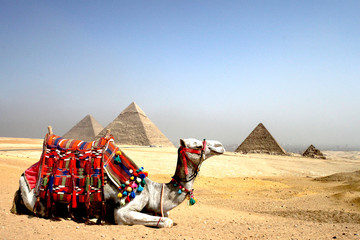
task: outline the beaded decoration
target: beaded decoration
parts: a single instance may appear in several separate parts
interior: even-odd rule
[[[172,178],[171,182],[175,188],[178,188],[178,194],[183,194],[181,193],[185,192],[187,196],[186,196],[189,201],[188,200],[188,205],[190,206],[194,205],[197,201],[193,193],[193,188],[192,190],[186,189],[183,185],[173,178]]]

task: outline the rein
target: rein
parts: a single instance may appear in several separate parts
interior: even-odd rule
[[[203,161],[205,156],[204,157],[206,146],[206,142],[205,138],[203,141],[203,145],[201,150],[197,150],[181,146],[178,152],[181,159],[184,167],[185,177],[186,178],[181,178],[178,176],[174,175],[172,178],[171,183],[172,183],[174,187],[179,187],[178,194],[183,194],[181,193],[185,192],[189,201],[189,206],[193,205],[197,202],[196,201],[193,195],[193,189],[187,189],[179,182],[184,182],[186,183],[191,181],[196,178],[200,170],[200,165],[201,165]],[[186,154],[187,153],[191,153],[200,155],[199,161],[197,164],[192,161]],[[194,167],[194,173],[188,178],[189,173],[188,166],[188,162],[190,162]]]

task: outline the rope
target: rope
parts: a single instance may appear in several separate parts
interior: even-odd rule
[[[165,184],[163,182],[162,186],[161,195],[160,202],[161,216],[158,221],[156,226],[157,228],[161,220],[164,216],[163,211],[163,198],[164,188]]]
[[[161,213],[161,217],[164,217],[163,210],[163,198],[164,188],[165,184],[163,182],[162,186],[161,197],[160,203]]]

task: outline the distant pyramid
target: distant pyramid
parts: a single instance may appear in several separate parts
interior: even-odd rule
[[[93,141],[98,134],[103,129],[102,125],[95,120],[91,115],[87,115],[79,122],[72,128],[66,133],[63,136],[63,138],[72,139],[76,139],[86,141]]]
[[[134,102],[133,102],[124,110],[108,125],[100,132],[96,138],[100,138],[105,134],[107,129],[110,129],[110,133],[114,136],[115,142],[120,145],[131,145],[148,146],[152,145],[157,146],[172,147],[174,146],[170,141],[157,127],[146,115],[140,107]]]
[[[281,147],[269,132],[262,123],[260,123],[241,144],[235,151],[235,152],[248,153],[264,153],[281,155],[285,155],[286,151]]]
[[[310,145],[305,151],[303,154],[303,156],[308,157],[315,158],[326,159],[326,158],[320,150],[316,148],[312,145]]]

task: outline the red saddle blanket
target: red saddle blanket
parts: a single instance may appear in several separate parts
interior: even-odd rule
[[[40,198],[49,201],[58,201],[67,203],[71,202],[73,208],[77,207],[77,202],[86,203],[102,201],[103,189],[105,181],[109,180],[119,188],[123,202],[128,202],[136,196],[136,192],[142,191],[147,173],[140,168],[115,145],[113,137],[104,137],[98,140],[91,142],[84,142],[79,140],[67,139],[51,134],[53,135],[47,135],[44,141],[44,147],[41,159],[25,171],[25,178],[30,189],[36,188],[36,193]]]

